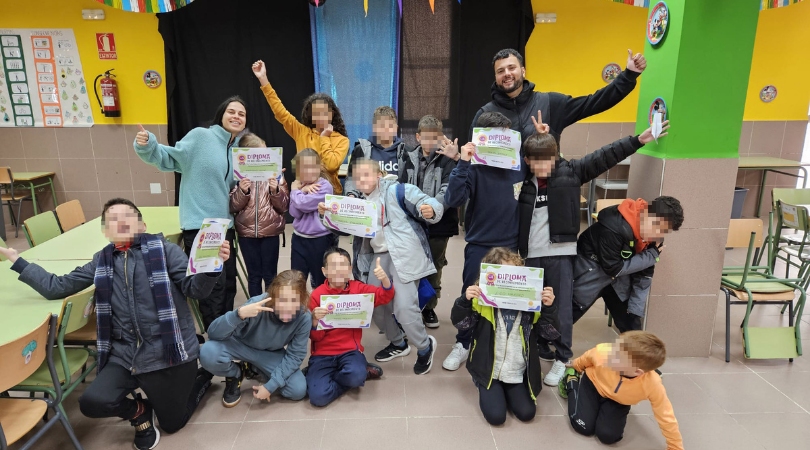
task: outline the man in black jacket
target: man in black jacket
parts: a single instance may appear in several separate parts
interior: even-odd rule
[[[498,52],[493,59],[495,78],[492,88],[492,100],[477,112],[470,129],[470,139],[480,116],[487,112],[498,112],[511,121],[511,129],[520,132],[523,139],[535,133],[535,125],[532,119],[539,113],[549,126],[549,131],[559,146],[559,139],[564,129],[575,122],[607,110],[616,105],[634,89],[638,76],[646,67],[646,61],[641,54],[634,54],[629,50],[626,70],[605,87],[590,95],[575,98],[564,94],[556,93],[534,92],[535,85],[525,79],[524,59],[520,53],[513,49],[505,49]],[[474,255],[476,260],[466,260],[462,292],[477,279],[477,271],[470,269],[480,264],[480,259],[492,246],[504,246],[514,249],[518,247],[518,229],[516,221],[510,219],[518,216],[517,211],[497,217],[480,217],[477,221],[486,223],[490,234],[499,236],[497,240],[490,242],[479,242],[471,240],[470,228],[478,216],[487,215],[487,207],[474,210],[468,209],[465,223],[468,233],[466,237],[469,249],[465,249],[465,255]],[[560,198],[549,205],[549,215],[561,218],[550,225],[552,242],[575,242],[579,229],[579,187],[569,186]],[[572,258],[575,253],[573,250],[556,275],[568,285],[568,294],[555,290],[560,310],[560,321],[571,323]],[[459,332],[456,337],[456,344],[443,365],[444,369],[455,370],[467,358],[471,341],[470,334],[466,332]],[[502,177],[502,183],[489,186],[491,191],[511,191],[508,177]],[[567,353],[558,355],[561,360],[573,356],[569,349],[562,349]],[[573,195],[576,199],[575,203],[568,204],[567,199]],[[458,171],[466,164],[459,163]],[[523,167],[524,175],[529,172]]]

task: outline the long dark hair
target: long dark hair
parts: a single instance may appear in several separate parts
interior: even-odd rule
[[[247,104],[239,95],[235,95],[228,98],[221,103],[218,107],[215,114],[211,125],[217,125],[222,126],[222,121],[224,114],[227,109],[228,105],[233,102],[237,102],[241,104],[245,107],[246,112],[245,123],[245,129],[242,134],[247,130]]]
[[[327,104],[332,114],[332,118],[331,123],[334,130],[344,136],[348,137],[346,129],[339,109],[333,99],[328,95],[324,93],[314,93],[307,97],[304,101],[303,109],[301,115],[302,123],[309,128],[315,127],[312,121],[312,104],[319,101]]]

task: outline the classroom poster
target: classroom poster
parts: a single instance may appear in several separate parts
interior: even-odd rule
[[[482,263],[480,273],[479,284],[482,294],[478,301],[480,305],[506,309],[534,312],[541,311],[544,270],[540,268],[488,264]]]
[[[369,328],[374,308],[374,294],[354,294],[350,295],[328,295],[321,296],[320,302],[320,306],[327,309],[327,315],[318,321],[317,330],[325,330],[339,328]]]
[[[83,72],[76,42],[72,29],[16,29],[0,28],[0,127],[91,127],[94,122],[88,91],[92,89],[92,79],[87,81],[87,75]]]

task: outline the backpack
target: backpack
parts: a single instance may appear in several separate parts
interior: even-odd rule
[[[422,311],[429,301],[436,295],[436,291],[429,282],[427,278],[423,278],[419,280],[418,289],[419,309]],[[410,219],[417,223],[423,228],[426,238],[428,235],[428,227],[422,220],[412,214],[407,208],[405,204],[405,185],[399,182],[396,187],[396,195],[398,204]]]

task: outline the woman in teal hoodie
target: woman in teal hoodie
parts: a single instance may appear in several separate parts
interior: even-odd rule
[[[225,100],[218,108],[212,125],[207,128],[199,127],[193,129],[173,147],[159,144],[155,136],[141,127],[135,138],[134,147],[137,154],[145,162],[156,167],[161,171],[181,173],[179,206],[180,210],[180,221],[186,253],[189,253],[203,220],[207,218],[231,218],[229,207],[229,192],[235,185],[231,160],[231,147],[238,145],[239,138],[246,132],[246,103],[237,95]],[[225,262],[225,277],[221,277],[208,298],[199,300],[204,323],[206,330],[214,320],[233,309],[236,292],[236,257]],[[234,230],[232,225],[225,236],[234,249]]]

